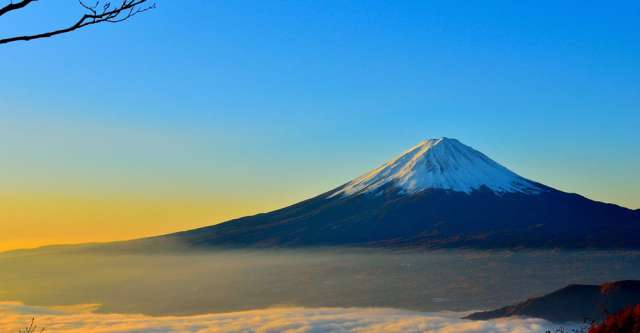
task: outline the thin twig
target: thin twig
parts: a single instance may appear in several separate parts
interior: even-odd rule
[[[79,0],[80,5],[88,11],[74,24],[68,27],[48,32],[37,34],[12,37],[0,39],[0,44],[4,44],[17,41],[27,41],[35,39],[51,37],[57,35],[73,31],[87,26],[104,22],[112,23],[116,23],[124,21],[138,14],[155,8],[155,3],[145,7],[143,5],[148,0],[122,0],[119,6],[112,8],[110,2],[106,2],[99,11],[98,8],[101,0],[96,1],[95,5],[88,5],[81,0]],[[23,3],[28,0],[20,2]]]

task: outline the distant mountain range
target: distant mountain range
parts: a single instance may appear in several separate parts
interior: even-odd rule
[[[465,319],[482,320],[513,316],[524,316],[541,318],[556,322],[565,322],[569,321],[580,322],[587,320],[602,320],[608,314],[613,314],[630,305],[640,304],[640,281],[629,280],[595,285],[571,285],[541,297],[532,298],[517,304],[490,311],[478,312],[469,315]]]
[[[130,246],[158,247],[164,244],[177,244],[191,248],[230,247],[286,247],[353,246],[441,248],[473,248],[482,249],[507,248],[640,248],[640,212],[616,205],[593,201],[577,194],[566,193],[520,176],[481,153],[455,139],[439,138],[424,141],[383,165],[333,190],[285,208],[266,213],[240,218],[212,226],[126,243]]]

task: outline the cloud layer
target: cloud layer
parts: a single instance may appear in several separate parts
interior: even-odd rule
[[[514,332],[518,333],[543,332],[547,329],[553,330],[557,325],[538,319],[524,319],[518,318],[487,321],[471,321],[459,319],[462,314],[452,312],[426,313],[384,308],[278,308],[226,313],[186,316],[166,316],[158,317],[130,314],[98,314],[85,311],[94,307],[49,308],[30,306],[13,302],[0,302],[0,332],[16,332],[35,316],[37,325],[46,328],[46,332],[84,333],[139,332],[180,332],[219,333],[242,332],[270,333],[283,332],[291,333],[350,332],[365,333],[384,332],[397,333],[426,332],[458,333],[467,332]]]

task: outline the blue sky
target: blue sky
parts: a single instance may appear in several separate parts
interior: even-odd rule
[[[114,196],[225,199],[233,198],[238,208],[233,214],[220,214],[218,219],[274,208],[325,191],[378,165],[424,138],[446,136],[460,139],[522,175],[566,191],[581,193],[592,198],[640,209],[640,60],[640,3],[632,1],[515,1],[157,1],[157,9],[120,24],[102,25],[50,39],[1,46],[0,115],[0,155],[5,166],[0,178],[5,193],[48,193],[62,195],[110,197]],[[79,16],[76,2],[38,1],[20,13],[13,13],[0,20],[2,35],[38,31],[50,26],[64,26]]]

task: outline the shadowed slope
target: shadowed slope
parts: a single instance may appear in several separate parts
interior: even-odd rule
[[[242,218],[216,225],[151,239],[154,241],[170,241],[190,247],[292,247],[341,245],[440,248],[466,247],[471,248],[532,248],[551,247],[574,248],[640,248],[640,213],[619,206],[593,201],[578,195],[562,192],[519,176],[481,153],[455,139],[442,138],[426,140],[391,161],[336,189],[313,198],[276,211]]]
[[[533,298],[521,303],[490,311],[473,313],[466,318],[471,319],[482,320],[513,316],[524,316],[541,318],[556,322],[567,321],[601,320],[609,313],[614,313],[628,306],[640,303],[640,281],[629,280],[607,283],[599,286],[593,285],[571,285],[541,297]]]
[[[479,248],[532,248],[551,247],[574,248],[640,248],[640,226],[636,214],[619,206],[595,202],[580,196],[556,191],[549,191],[533,196],[517,193],[498,195],[484,188],[469,194],[443,190],[427,190],[410,196],[400,195],[397,191],[390,189],[378,195],[364,195],[330,198],[320,196],[280,210],[234,220],[218,225],[174,234],[166,237],[191,246],[242,246],[260,247],[321,246],[334,245],[448,248],[458,247]]]
[[[331,191],[279,210],[233,220],[220,224],[173,234],[125,243],[118,246],[152,248],[170,244],[191,248],[226,247],[384,246],[389,247],[464,248],[640,248],[640,213],[619,206],[593,201],[579,195],[562,192],[522,177],[502,166],[485,155],[453,139],[442,138],[426,140],[389,162]]]

